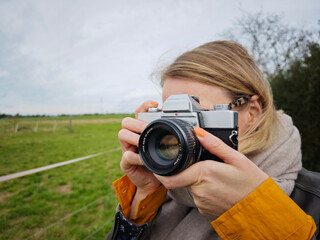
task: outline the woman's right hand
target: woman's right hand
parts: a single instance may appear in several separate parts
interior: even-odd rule
[[[132,209],[135,209],[135,205],[148,194],[152,192],[160,186],[161,184],[157,179],[143,164],[137,151],[138,144],[140,135],[147,125],[148,123],[132,118],[127,117],[122,120],[122,128],[119,132],[118,135],[122,150],[122,159],[120,163],[121,170],[129,177],[132,182],[136,185],[137,189],[135,196],[132,203]],[[157,102],[150,101],[146,101],[136,109],[136,117],[139,112],[146,112],[150,108],[154,108],[158,106]]]

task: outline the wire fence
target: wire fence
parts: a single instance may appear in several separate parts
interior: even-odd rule
[[[112,219],[108,221],[102,225],[93,232],[83,239],[83,240],[87,240],[89,239],[99,232],[106,226],[113,221]]]
[[[42,234],[52,228],[73,216],[81,212],[89,207],[95,203],[99,200],[99,198],[80,208],[73,212],[68,214],[64,217],[59,219],[59,220],[52,224],[44,228],[32,235],[25,240],[27,240],[31,239],[37,236]]]
[[[113,123],[117,123],[121,122],[121,118],[110,118],[106,119],[73,119],[51,120],[29,120],[15,119],[3,121],[0,121],[0,133],[6,133],[10,132],[14,133],[25,132],[55,132],[59,130],[65,130],[69,132],[73,132],[73,126],[83,124],[98,124]]]
[[[49,165],[42,167],[37,168],[11,174],[3,176],[0,176],[0,182],[6,181],[17,178],[33,174],[35,173],[44,171],[58,167],[66,165],[80,161],[98,156],[103,154],[121,150],[121,148],[117,148],[111,150],[94,154],[83,157],[65,161],[63,162],[58,163]]]
[[[52,132],[52,134],[63,133],[67,132],[74,133],[77,129],[76,125],[89,124],[119,123],[122,119],[80,119],[48,120],[35,121],[31,120],[4,121],[0,121],[0,135],[2,134],[12,136],[19,136],[24,133],[43,133]],[[27,235],[27,240],[34,239],[42,239],[46,237],[45,234],[51,234],[46,236],[51,239],[54,236],[50,236],[53,232],[63,228],[63,224],[67,225],[69,220],[73,222],[72,217],[76,216],[76,218],[90,212],[96,212],[95,208],[100,204],[99,201],[104,200],[108,201],[109,196],[102,195],[86,205],[84,201],[81,207],[71,212],[67,213],[63,212],[58,218],[51,219],[49,223],[43,224],[36,229],[36,232],[29,236],[30,230]],[[68,165],[74,163],[121,150],[121,148],[115,148],[110,150],[82,157],[48,165],[32,169],[3,176],[0,176],[0,183],[6,181],[10,184],[10,180],[33,174]],[[90,239],[97,235],[101,236],[101,232],[108,224],[110,225],[114,219],[107,216],[106,221],[100,220],[96,222],[97,226],[90,225],[90,230],[86,232],[83,236],[90,232],[84,239]],[[0,203],[3,204],[9,196],[16,194],[6,193],[0,196]],[[20,219],[23,219],[30,216],[21,214]],[[42,176],[50,176],[51,172]],[[2,219],[0,219],[0,227],[1,225],[1,221],[6,218],[6,216]],[[20,185],[22,187],[29,188],[25,185]],[[10,186],[6,182],[4,186]],[[3,211],[6,213],[9,211],[5,210]],[[1,229],[0,232],[1,232],[6,229]],[[21,192],[20,187],[18,192]],[[18,222],[18,217],[15,221]]]
[[[0,182],[5,181],[12,180],[10,179],[18,178],[23,176],[30,175],[35,173],[44,171],[58,167],[67,165],[87,159],[102,155],[104,154],[122,150],[120,149],[122,148],[116,148],[110,150],[98,153],[83,157],[66,161],[59,163],[53,164],[46,166],[29,170],[8,175],[0,177]],[[66,220],[82,212],[87,210],[92,206],[97,203],[101,200],[105,198],[107,196],[103,196],[97,198],[93,201],[72,212],[67,214],[63,217],[59,219],[55,222],[43,228],[39,231],[26,238],[26,240],[37,238],[49,230],[62,223]],[[87,240],[92,237],[102,230],[102,229],[113,221],[113,219],[110,219],[104,223],[83,239]]]
[[[80,208],[73,212],[66,215],[55,222],[37,232],[25,239],[26,240],[27,240],[40,236],[44,233],[56,226],[60,224],[64,221],[70,218],[87,209],[94,204],[100,202],[98,201],[102,199],[105,197],[101,197],[99,198],[98,198],[86,205]],[[89,239],[102,230],[102,229],[113,221],[113,219],[109,219],[111,220],[107,221],[96,229],[83,239],[83,240],[87,240]]]

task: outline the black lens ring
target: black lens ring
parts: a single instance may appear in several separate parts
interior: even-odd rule
[[[173,128],[165,122],[159,121],[160,119],[151,123],[140,136],[140,140],[144,139],[145,145],[139,143],[139,152],[146,167],[151,171],[156,173],[160,175],[167,174],[168,170],[170,172],[172,168],[172,164],[174,166],[174,160],[169,162],[170,161],[165,161],[158,157],[156,153],[154,148],[157,136],[160,136],[159,131],[164,131],[168,132],[172,134],[177,138],[179,145],[179,150],[178,157],[182,155],[184,151],[185,142],[183,137],[180,133],[181,131],[173,126]],[[143,149],[142,145],[145,147]]]
[[[177,173],[183,170],[189,166],[198,157],[194,155],[194,147],[195,145],[199,146],[198,141],[193,132],[193,127],[186,122],[179,119],[157,119],[149,124],[146,128],[142,133],[139,140],[139,152],[142,160],[145,166],[151,171],[157,174],[162,175],[172,175]],[[165,132],[173,135],[177,138],[179,146],[179,152],[176,159],[169,161],[161,159],[155,152],[155,144],[157,137],[164,133]]]

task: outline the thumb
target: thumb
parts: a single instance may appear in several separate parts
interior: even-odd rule
[[[201,128],[199,127],[195,127],[195,132],[201,145],[208,151],[223,160],[225,163],[233,165],[237,165],[239,164],[246,159],[247,159],[244,155],[237,151],[233,149],[223,142],[222,140]]]

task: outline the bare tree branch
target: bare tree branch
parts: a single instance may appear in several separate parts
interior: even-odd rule
[[[244,45],[255,59],[262,70],[268,77],[278,71],[287,69],[291,62],[297,59],[301,59],[308,49],[308,45],[312,42],[319,42],[319,31],[314,31],[295,28],[283,23],[283,17],[276,14],[264,14],[262,11],[252,14],[243,11],[243,15],[239,18],[235,19],[233,27],[222,34],[223,37],[236,41]]]

